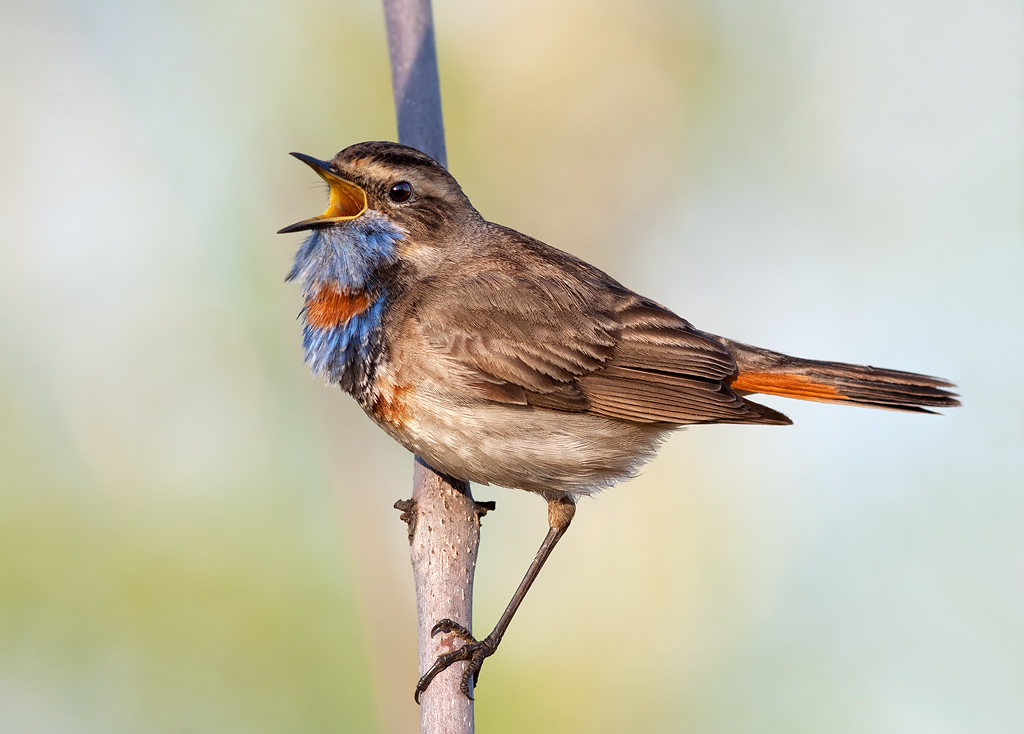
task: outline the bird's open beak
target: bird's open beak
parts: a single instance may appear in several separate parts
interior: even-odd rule
[[[327,226],[333,223],[355,219],[369,208],[365,191],[357,185],[340,177],[331,171],[329,162],[319,160],[307,155],[294,152],[290,154],[308,165],[330,186],[330,197],[328,207],[323,214],[296,223],[281,229],[278,233],[288,233]]]

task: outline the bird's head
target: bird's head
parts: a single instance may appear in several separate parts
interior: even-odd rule
[[[327,288],[340,292],[380,290],[390,273],[411,272],[423,277],[432,273],[452,254],[452,248],[473,238],[459,236],[483,221],[452,176],[433,159],[411,147],[389,142],[365,142],[348,147],[326,162],[300,153],[291,154],[311,167],[329,186],[329,203],[324,213],[281,229],[280,233],[311,231],[298,253],[287,280],[300,279],[307,299]]]
[[[480,218],[457,182],[442,166],[425,154],[411,147],[389,142],[368,142],[349,146],[327,162],[297,152],[292,155],[310,166],[328,185],[330,194],[328,207],[323,214],[306,219],[281,229],[279,233],[350,226],[365,217],[381,216],[404,231],[418,244],[427,245]]]

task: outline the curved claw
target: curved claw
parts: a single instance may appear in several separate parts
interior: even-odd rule
[[[441,620],[432,627],[431,632],[431,638],[440,633],[454,634],[458,638],[468,642],[476,642],[476,639],[468,629],[462,625],[448,618]]]
[[[414,699],[419,705],[421,694],[427,689],[434,678],[440,673],[456,662],[463,660],[471,660],[473,649],[468,645],[451,652],[439,656],[431,667],[419,680],[416,687],[414,695]]]
[[[489,637],[478,642],[465,627],[449,619],[443,619],[431,628],[431,638],[442,632],[451,634],[465,641],[466,644],[451,652],[438,656],[431,668],[418,680],[414,695],[415,702],[419,704],[421,695],[429,686],[435,677],[456,662],[469,661],[461,677],[460,690],[469,700],[474,700],[470,682],[475,686],[479,679],[480,671],[484,660],[496,651],[498,645]]]
[[[477,685],[482,667],[485,658],[492,654],[496,648],[492,648],[484,640],[477,644],[480,646],[475,649],[462,675],[460,683],[460,690],[469,700],[475,700],[470,683],[470,679],[472,679],[473,689]]]

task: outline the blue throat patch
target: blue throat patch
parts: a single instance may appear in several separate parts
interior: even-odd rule
[[[375,370],[383,351],[380,329],[387,294],[376,275],[381,269],[397,262],[398,243],[404,236],[404,232],[371,209],[355,220],[339,225],[313,230],[296,254],[293,266],[285,281],[301,279],[303,295],[307,304],[326,287],[347,294],[363,294],[369,303],[367,308],[337,326],[319,328],[310,324],[303,309],[303,346],[306,361],[314,374],[323,374],[328,383],[336,383],[358,398],[371,386]]]

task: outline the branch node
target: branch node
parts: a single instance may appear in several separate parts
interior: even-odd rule
[[[496,508],[496,501],[475,501],[475,505],[478,521],[490,511],[494,511]]]
[[[418,519],[417,504],[415,499],[410,499],[406,500],[399,500],[394,503],[394,508],[401,511],[400,519],[407,524],[408,536],[408,540],[410,544],[413,542]]]

